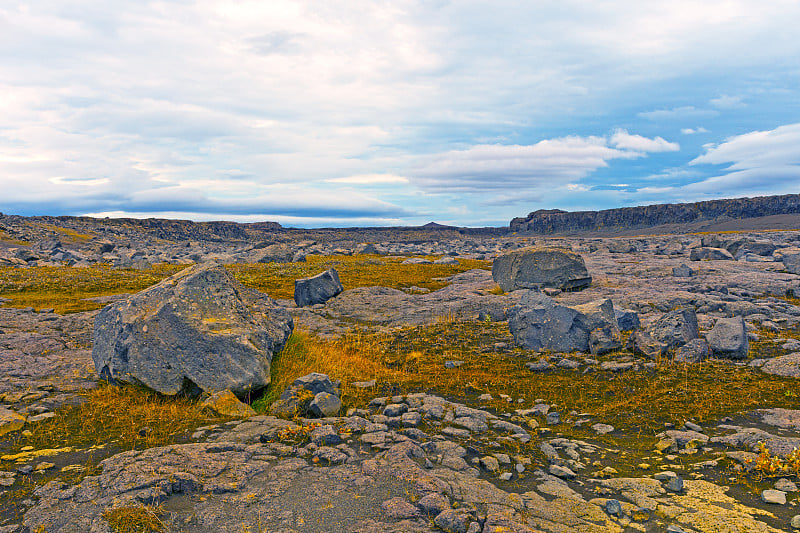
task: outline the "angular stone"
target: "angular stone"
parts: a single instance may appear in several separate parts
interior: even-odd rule
[[[292,383],[291,387],[303,389],[315,395],[321,392],[326,392],[332,394],[337,394],[336,388],[327,374],[312,372],[312,373],[299,377]],[[282,398],[287,394],[286,390],[281,397]]]
[[[707,342],[703,339],[697,338],[699,339],[694,339],[677,348],[674,360],[676,362],[694,363],[706,360],[710,354],[710,349]]]
[[[217,413],[223,416],[238,417],[244,417],[255,416],[257,413],[252,407],[240,401],[232,391],[226,390],[214,393],[202,403],[202,406],[208,408]]]
[[[19,430],[24,426],[26,419],[14,411],[0,405],[0,436],[5,435],[11,432]]]
[[[699,331],[697,319],[694,309],[684,307],[668,312],[654,322],[647,331],[655,339],[667,345],[668,348],[674,348],[699,337]]]
[[[761,499],[764,503],[780,505],[786,505],[786,493],[782,491],[773,489],[764,489],[761,494]]]
[[[800,275],[800,254],[790,254],[783,256],[782,260],[784,267],[789,273],[796,274]]]
[[[255,290],[246,288],[222,267],[213,262],[190,267],[131,297],[105,307],[95,319],[93,358],[98,374],[105,379],[142,384],[164,394],[173,395],[180,392],[197,393],[197,388],[211,393],[227,389],[241,396],[270,384],[270,365],[273,355],[282,349],[293,328],[292,317],[271,298]]]
[[[334,268],[328,270],[312,277],[299,279],[295,280],[294,300],[298,307],[324,303],[344,290],[339,278],[338,273]]]
[[[582,289],[589,286],[592,279],[587,270],[583,258],[578,254],[564,249],[543,247],[529,247],[513,251],[500,256],[494,260],[492,268],[492,277],[501,287],[506,292],[522,289],[526,289],[551,287],[566,290]]]
[[[695,271],[691,268],[685,264],[681,264],[681,265],[677,267],[673,267],[672,272],[674,277],[687,278],[695,276]]]
[[[690,261],[713,260],[734,260],[734,256],[726,250],[721,248],[693,248],[690,254]]]
[[[333,425],[324,425],[313,429],[309,435],[310,438],[313,443],[319,446],[324,445],[336,445],[341,443],[341,438]]]
[[[749,345],[747,331],[742,317],[735,317],[731,318],[721,318],[717,320],[714,326],[706,336],[710,348],[713,355],[717,357],[729,359],[745,359],[748,355]]]
[[[319,417],[328,417],[337,415],[342,405],[341,399],[336,395],[326,392],[320,392],[315,395],[309,406],[309,410],[315,415]]]
[[[417,505],[422,512],[428,515],[436,516],[443,511],[450,508],[450,502],[447,496],[439,493],[429,493],[421,498],[417,503]]]
[[[608,298],[573,307],[562,306],[540,292],[531,291],[524,295],[519,304],[509,311],[509,328],[517,344],[527,349],[538,351],[568,352],[575,351],[588,351],[590,346],[590,333],[597,328],[609,327],[612,339],[618,334],[618,330],[612,302]]]
[[[795,352],[790,354],[769,359],[765,364],[761,366],[761,370],[766,373],[780,376],[800,378],[800,352]]]
[[[638,329],[640,326],[640,321],[638,313],[632,310],[620,309],[615,309],[615,315],[618,327],[620,331],[632,331]]]
[[[635,331],[631,338],[635,352],[643,354],[653,359],[654,359],[665,354],[667,350],[667,345],[654,338],[648,332],[642,331]]]

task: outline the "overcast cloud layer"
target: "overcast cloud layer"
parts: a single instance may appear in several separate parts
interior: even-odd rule
[[[748,0],[647,2],[633,1],[484,2],[456,1],[228,1],[6,0],[0,4],[0,212],[20,214],[58,214],[278,221],[292,226],[421,224],[432,220],[460,225],[502,225],[537,208],[598,209],[641,204],[800,192],[800,4],[793,0],[754,3]]]

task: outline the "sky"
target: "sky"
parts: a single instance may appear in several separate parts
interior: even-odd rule
[[[3,0],[0,4],[0,211],[7,214],[182,218],[196,220],[273,221],[295,227],[417,225],[431,221],[462,226],[501,226],[536,209],[594,210],[630,206],[800,192],[800,3],[795,0],[549,1],[394,0],[224,1],[200,0]]]

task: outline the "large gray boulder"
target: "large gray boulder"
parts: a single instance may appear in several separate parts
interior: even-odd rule
[[[496,258],[493,263],[492,270],[492,277],[502,288],[506,292],[522,289],[537,289],[550,287],[565,290],[581,289],[589,286],[592,280],[586,268],[583,258],[578,254],[568,250],[558,248],[538,247],[527,247],[507,253]]]
[[[619,332],[611,300],[605,299],[573,307],[567,307],[559,304],[554,300],[539,292],[529,291],[516,306],[509,311],[509,327],[516,344],[524,348],[539,351],[567,352],[576,351],[589,351],[593,345],[598,352],[610,349],[607,340],[609,334],[618,338]],[[602,342],[592,343],[591,335],[594,330],[609,328],[602,335]]]
[[[294,300],[298,307],[324,303],[344,290],[339,278],[338,273],[334,268],[328,270],[312,277],[299,279],[295,280]]]
[[[227,389],[241,396],[270,384],[270,364],[273,356],[282,349],[293,329],[293,321],[287,311],[266,295],[242,285],[222,267],[213,262],[190,267],[135,295],[107,306],[96,317],[94,328],[94,345],[92,355],[97,371],[103,379],[142,384],[164,394],[173,395],[181,392],[196,393],[198,389],[211,393]]]
[[[648,328],[648,332],[652,338],[667,345],[668,348],[675,348],[699,337],[699,330],[696,313],[692,308],[679,308],[663,315],[658,319]]]
[[[718,319],[713,327],[706,336],[707,341],[713,355],[717,357],[731,359],[744,359],[748,357],[749,343],[746,328],[742,317],[735,317],[731,318],[722,318]]]

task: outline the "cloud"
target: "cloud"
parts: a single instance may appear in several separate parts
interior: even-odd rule
[[[694,106],[682,106],[669,109],[662,109],[651,111],[638,113],[639,117],[654,121],[661,120],[681,119],[703,117],[712,117],[718,115],[718,111],[698,108]]]
[[[623,130],[616,130],[610,138],[598,136],[581,137],[575,136],[544,140],[532,145],[477,145],[464,150],[455,150],[425,157],[421,165],[407,171],[413,183],[426,190],[437,191],[442,190],[472,192],[509,188],[532,190],[543,187],[550,188],[557,184],[565,185],[573,190],[580,190],[583,186],[575,183],[600,168],[607,167],[609,161],[616,159],[632,159],[642,157],[648,152],[674,151],[679,149],[678,143],[671,143],[658,136],[653,139],[631,134]]]
[[[640,152],[670,152],[680,150],[679,143],[669,142],[659,136],[652,139],[637,135],[631,135],[626,130],[618,129],[613,134],[610,140],[610,144],[619,149],[625,149]]]
[[[788,2],[754,4],[746,0],[643,2],[624,0],[588,3],[578,0],[550,3],[497,0],[488,8],[469,2],[418,1],[333,3],[305,0],[219,2],[175,0],[148,2],[82,0],[79,10],[71,3],[6,0],[0,9],[0,211],[101,212],[132,209],[134,199],[142,212],[193,212],[201,216],[234,212],[235,202],[242,202],[242,212],[257,209],[249,199],[256,198],[277,213],[294,205],[308,213],[328,202],[342,202],[340,223],[358,219],[361,210],[397,218],[437,212],[445,198],[474,208],[486,199],[482,193],[509,187],[531,202],[548,203],[553,186],[596,186],[599,179],[635,185],[640,175],[658,175],[660,160],[680,158],[670,133],[685,125],[701,123],[721,138],[734,132],[768,128],[798,99],[796,61],[800,51],[794,22],[800,18],[800,4]],[[645,137],[627,133],[601,135],[620,124],[634,131],[640,118],[648,121]],[[163,191],[186,194],[171,211]],[[490,214],[498,220],[515,214],[499,203]],[[726,111],[744,103],[733,126]],[[584,193],[612,203],[621,196]],[[624,176],[602,171],[613,163]],[[360,195],[372,199],[353,204],[348,198]]]
[[[693,182],[665,187],[646,187],[636,192],[643,197],[657,195],[662,200],[694,201],[698,199],[760,195],[797,193],[800,180],[800,151],[796,150],[800,143],[800,122],[765,131],[755,131],[732,137],[718,145],[709,145],[704,154],[693,159],[689,164],[696,168],[704,165],[725,166],[720,173]],[[676,170],[681,177],[691,176],[691,170]]]
[[[690,135],[702,133],[707,133],[710,131],[703,127],[698,127],[696,128],[683,128],[681,129],[681,133],[685,135]]]
[[[721,95],[720,97],[714,98],[709,101],[712,106],[721,109],[732,109],[744,107],[745,105],[742,100],[742,97],[738,96]]]
[[[367,174],[363,175],[358,175],[327,179],[324,181],[331,183],[338,183],[364,185],[385,184],[409,183],[409,179],[405,177],[391,174]]]
[[[755,131],[729,138],[724,142],[716,146],[710,146],[705,153],[691,161],[691,165],[706,164],[720,165],[729,163],[731,169],[753,169],[800,165],[800,123],[787,124],[768,131]]]

